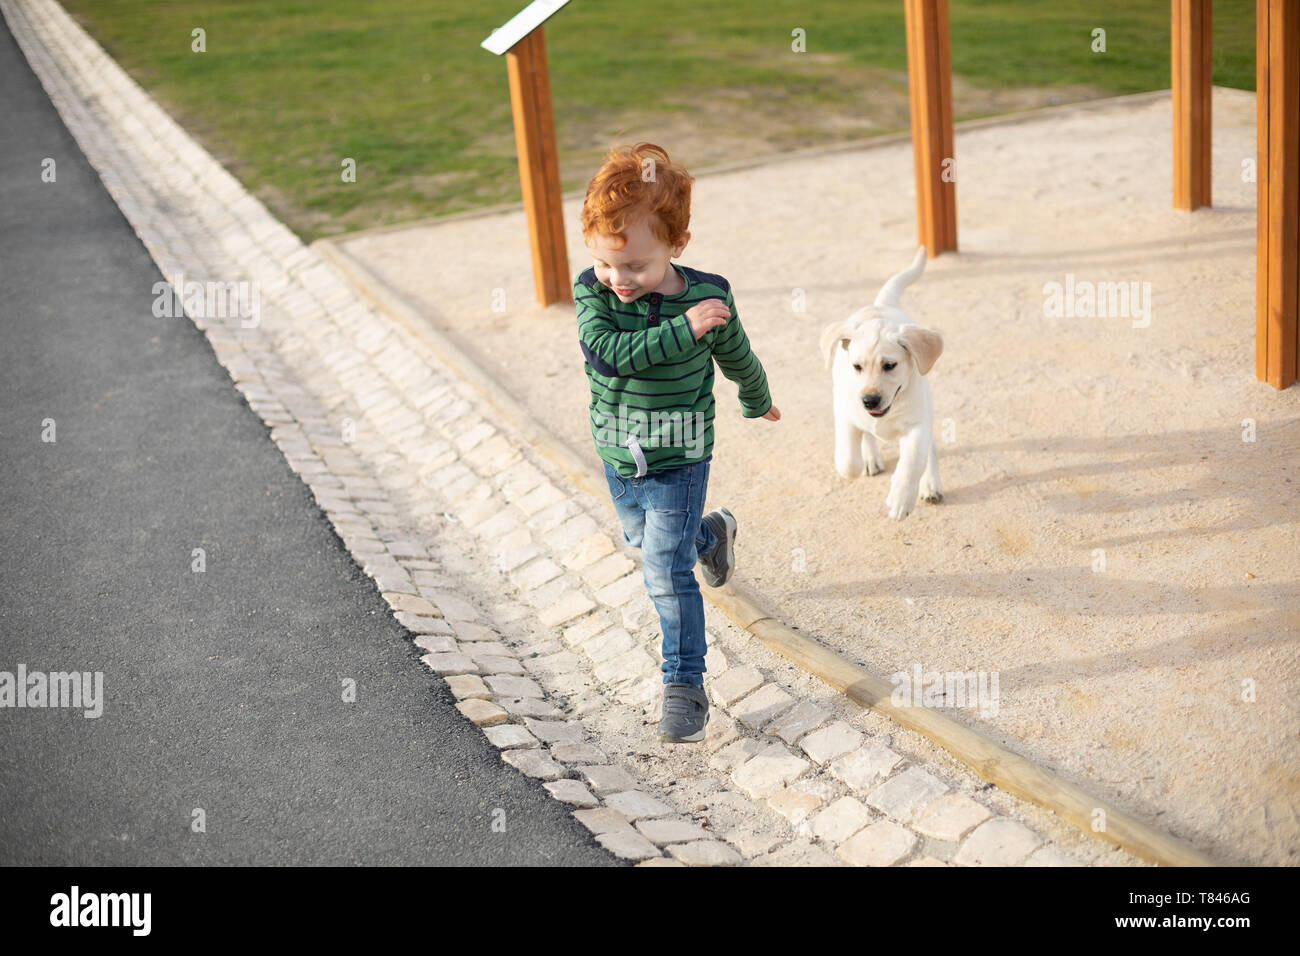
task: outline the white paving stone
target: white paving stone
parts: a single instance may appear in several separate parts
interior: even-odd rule
[[[844,721],[839,721],[804,736],[799,742],[801,749],[818,764],[826,764],[857,749],[863,743],[864,735]]]
[[[1046,846],[1037,850],[1030,855],[1023,865],[1029,867],[1077,867],[1082,865],[1078,860],[1063,853],[1053,847]]]
[[[566,500],[565,494],[558,488],[548,481],[543,481],[543,483],[518,499],[514,503],[525,516],[531,516],[549,505]]]
[[[725,843],[715,840],[703,840],[679,844],[668,847],[669,853],[676,859],[689,866],[727,866],[739,864],[743,859],[737,851]]]
[[[619,619],[623,627],[631,632],[635,633],[647,628],[658,626],[660,621],[657,610],[647,592],[636,593],[626,602],[618,608]]]
[[[636,786],[636,780],[625,770],[621,767],[610,765],[579,766],[578,771],[597,794],[603,795],[634,790]]]
[[[636,860],[643,860],[660,856],[660,851],[656,846],[634,830],[614,830],[597,836],[597,841],[612,853],[621,858]]]
[[[825,723],[831,716],[830,711],[810,701],[800,701],[795,706],[772,721],[764,729],[765,733],[779,736],[788,744],[795,744],[800,737]]]
[[[480,614],[474,606],[457,595],[447,591],[433,591],[431,599],[442,611],[445,618],[454,621],[476,621],[480,620]]]
[[[479,624],[457,620],[449,623],[457,640],[464,642],[475,642],[500,641],[500,635],[489,627]]]
[[[560,743],[583,743],[585,736],[584,731],[581,725],[577,723],[564,721],[550,721],[533,718],[525,718],[524,723],[528,730],[539,739],[549,744]]]
[[[548,549],[560,555],[564,555],[581,541],[593,536],[599,529],[597,522],[588,514],[583,513],[570,518],[559,525],[543,534],[542,539]]]
[[[558,626],[566,623],[593,609],[595,605],[586,595],[575,589],[567,592],[544,609],[539,616],[541,623],[547,626]]]
[[[473,643],[467,643],[460,647],[460,652],[465,654],[477,663],[481,663],[483,658],[492,657],[513,657],[513,651],[500,642],[477,642]]]
[[[479,676],[471,674],[464,675],[454,675],[446,678],[449,687],[454,695],[459,699],[487,699],[491,698],[491,692]]]
[[[448,635],[452,633],[452,627],[441,617],[415,615],[408,612],[399,612],[393,616],[406,628],[416,634]]]
[[[527,775],[544,780],[556,780],[564,777],[565,773],[563,766],[551,758],[545,751],[537,749],[516,749],[502,752],[502,759]]]
[[[561,565],[570,570],[580,571],[608,555],[614,553],[615,547],[609,536],[602,533],[597,533],[584,538],[566,552],[560,560]]]
[[[565,628],[564,633],[565,643],[572,647],[577,647],[609,630],[611,623],[608,617],[602,612],[596,612],[573,623]]]
[[[887,777],[903,758],[880,742],[873,740],[856,750],[832,762],[829,768],[832,774],[856,790],[865,791],[871,790]]]
[[[484,682],[493,694],[499,697],[525,697],[542,698],[546,696],[538,683],[530,678],[496,674],[485,677]]]
[[[938,798],[918,812],[912,827],[920,834],[945,841],[958,841],[974,828],[992,815],[988,809],[965,795],[950,793]]]
[[[629,820],[637,820],[649,817],[667,816],[673,813],[673,809],[661,801],[641,791],[632,790],[611,794],[605,798],[607,805],[621,813]]]
[[[752,693],[764,684],[763,674],[756,668],[747,665],[739,667],[731,667],[725,673],[714,679],[709,687],[709,695],[711,700],[721,707],[729,708],[746,695]]]
[[[607,754],[594,744],[583,742],[559,742],[552,744],[550,748],[554,758],[565,764],[600,764],[608,759]],[[615,789],[630,789],[635,787],[635,782],[630,780],[627,784]]]
[[[536,657],[524,659],[522,662],[527,671],[533,674],[553,677],[573,672],[581,666],[580,659],[569,650],[560,650],[554,653]]]
[[[734,771],[731,776],[733,782],[753,799],[766,798],[794,780],[809,768],[809,762],[795,755],[779,742],[773,742]]]
[[[580,781],[565,779],[547,782],[543,785],[553,797],[563,802],[580,807],[594,807],[598,805],[599,801]]]
[[[490,701],[474,698],[470,698],[458,702],[455,706],[462,714],[478,726],[487,727],[509,721],[509,714],[497,704]]]
[[[754,756],[766,750],[771,744],[767,741],[751,738],[742,738],[726,744],[709,758],[709,765],[712,769],[730,773]]]
[[[595,592],[595,598],[602,604],[612,608],[616,608],[626,603],[639,595],[643,595],[645,586],[640,572],[633,572],[604,586]]]
[[[845,796],[833,802],[811,819],[812,833],[819,839],[831,844],[838,844],[846,840],[869,823],[872,816],[871,811],[859,801],[851,797]]]
[[[962,866],[1014,866],[1024,861],[1042,842],[1036,833],[1018,822],[1004,817],[998,817],[987,821],[974,830],[959,849],[952,861]]]
[[[756,731],[764,724],[793,706],[795,699],[777,684],[767,684],[728,708],[732,716],[742,724]],[[718,681],[714,681],[715,690]]]
[[[824,799],[821,795],[799,788],[797,781],[794,786],[781,788],[767,798],[767,805],[787,819],[791,825],[797,827],[824,804]]]
[[[610,684],[616,684],[632,681],[639,678],[652,676],[658,672],[658,663],[651,658],[645,648],[637,646],[608,660],[595,665],[594,672],[597,679]]]
[[[420,659],[424,664],[436,673],[442,676],[447,676],[478,673],[478,666],[466,655],[458,653],[444,653],[442,654],[426,654]]]
[[[491,655],[486,655],[476,658],[472,658],[479,667],[481,672],[501,676],[521,676],[525,673],[523,666],[517,659]]]
[[[913,767],[891,778],[867,794],[866,799],[868,804],[900,823],[907,824],[911,823],[916,813],[932,801],[947,791],[947,785],[920,767]]]
[[[752,861],[752,865],[763,867],[770,866],[808,868],[819,867],[831,867],[840,865],[839,861],[830,855],[825,850],[806,839],[798,839],[793,842],[775,849]]]
[[[510,577],[519,587],[530,590],[549,582],[563,573],[563,569],[546,557],[541,557],[521,569],[512,573]]]
[[[634,641],[631,635],[622,627],[613,627],[596,637],[591,638],[581,645],[583,651],[593,662],[600,663],[611,659],[632,649],[634,645]]]
[[[559,528],[569,519],[582,513],[580,507],[571,500],[566,498],[542,509],[527,519],[526,524],[530,528],[544,536],[551,531]]]
[[[518,717],[563,717],[563,712],[554,705],[548,701],[537,698],[525,697],[501,697],[496,700],[508,713]]]
[[[578,572],[582,580],[590,587],[594,589],[600,589],[635,570],[633,562],[624,555],[615,553],[607,556],[584,568]]]
[[[607,806],[573,811],[572,816],[596,836],[621,830],[635,832],[627,818],[617,811]]]
[[[413,642],[417,647],[430,654],[454,653],[459,652],[459,645],[454,639],[446,635],[437,635],[425,634],[416,636]]]
[[[879,821],[863,829],[838,848],[837,855],[846,862],[855,866],[892,866],[906,857],[917,843],[916,834],[890,821]]]
[[[695,840],[710,840],[710,835],[699,825],[689,820],[660,818],[640,820],[636,822],[635,827],[646,838],[659,845],[682,843]]]
[[[485,734],[493,745],[501,749],[526,749],[540,747],[540,742],[526,728],[519,725],[506,723],[485,728]]]

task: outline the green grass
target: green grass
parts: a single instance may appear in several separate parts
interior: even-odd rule
[[[524,0],[216,0],[206,3],[151,0],[63,0],[76,19],[191,132],[305,239],[520,199],[504,60],[478,47],[482,39],[524,5]],[[573,0],[545,29],[564,190],[581,189],[606,146],[627,126],[654,129],[671,124],[689,165],[724,133],[742,154],[859,137],[868,122],[873,133],[902,128],[906,62],[902,0],[656,0]],[[950,0],[953,73],[970,86],[981,90],[1061,89],[1063,99],[1160,89],[1169,87],[1168,2]],[[1248,0],[1218,0],[1214,7],[1214,82],[1246,89],[1254,87],[1254,5]],[[343,183],[340,164],[346,156],[357,161],[357,183]],[[806,30],[807,54],[791,53],[791,30]],[[1091,30],[1107,30],[1107,53],[1091,52]],[[191,30],[205,29],[207,52],[191,53]],[[984,112],[978,106],[957,112],[959,119]]]

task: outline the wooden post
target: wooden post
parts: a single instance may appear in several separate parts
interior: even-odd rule
[[[912,136],[917,199],[918,238],[932,258],[945,250],[957,250],[955,170],[950,51],[947,0],[905,0],[905,9]]]
[[[1173,112],[1173,208],[1191,210],[1211,205],[1212,80],[1211,57],[1212,41],[1211,18],[1211,0],[1171,0],[1171,81]]]
[[[1300,130],[1300,5],[1292,0],[1257,0],[1257,312],[1256,377],[1282,390],[1297,381],[1300,364]]]
[[[528,223],[536,297],[541,305],[573,301],[563,224],[558,159],[548,75],[543,27],[539,25],[506,52],[509,84],[523,199]]]

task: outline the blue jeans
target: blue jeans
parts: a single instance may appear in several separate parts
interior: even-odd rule
[[[626,543],[641,550],[643,574],[648,593],[660,617],[662,634],[663,682],[683,682],[702,688],[706,647],[703,601],[693,570],[698,557],[709,555],[719,540],[701,521],[712,454],[694,464],[670,469],[651,471],[642,477],[622,477],[607,461],[603,467]]]

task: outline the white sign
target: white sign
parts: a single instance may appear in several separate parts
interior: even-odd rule
[[[503,54],[568,3],[570,0],[535,0],[501,27],[493,31],[491,35],[481,43],[482,47],[497,55]]]

